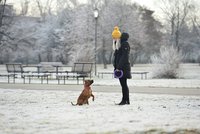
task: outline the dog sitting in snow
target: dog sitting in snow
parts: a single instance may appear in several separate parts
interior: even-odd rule
[[[72,105],[79,105],[88,104],[89,106],[89,104],[88,100],[91,96],[93,101],[94,101],[94,95],[92,93],[91,87],[90,86],[93,82],[93,80],[85,80],[84,83],[84,88],[82,92],[79,97],[78,96],[77,102],[78,103],[74,104],[71,102]]]

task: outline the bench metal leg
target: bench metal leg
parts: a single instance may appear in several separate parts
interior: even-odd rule
[[[48,83],[48,74],[47,76],[47,85]]]
[[[6,76],[8,77],[8,83],[10,83],[10,80],[12,76],[13,78],[13,83],[15,83],[15,75],[10,75]]]
[[[58,79],[58,84],[60,84],[60,82],[59,75],[57,79]]]
[[[84,85],[85,78],[84,76],[83,79],[83,83]]]
[[[10,76],[8,74],[8,83],[10,83]]]
[[[43,84],[43,76],[41,76],[41,84]]]
[[[77,77],[77,84],[79,84],[79,77]]]
[[[13,75],[13,83],[15,83],[15,75]]]
[[[29,75],[29,85],[31,83],[31,79]]]
[[[66,77],[64,75],[64,86],[65,84],[65,79]]]
[[[23,82],[25,85],[25,75],[23,78]]]
[[[8,83],[10,83],[10,76],[8,74]]]

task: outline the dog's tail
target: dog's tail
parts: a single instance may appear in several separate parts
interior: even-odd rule
[[[71,102],[72,105],[75,106],[78,104],[74,104]]]

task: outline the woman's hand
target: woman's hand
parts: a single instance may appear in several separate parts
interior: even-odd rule
[[[116,71],[121,71],[118,69],[116,69]]]

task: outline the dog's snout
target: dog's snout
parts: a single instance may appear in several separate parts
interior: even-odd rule
[[[91,84],[92,83],[95,81],[91,80]]]

